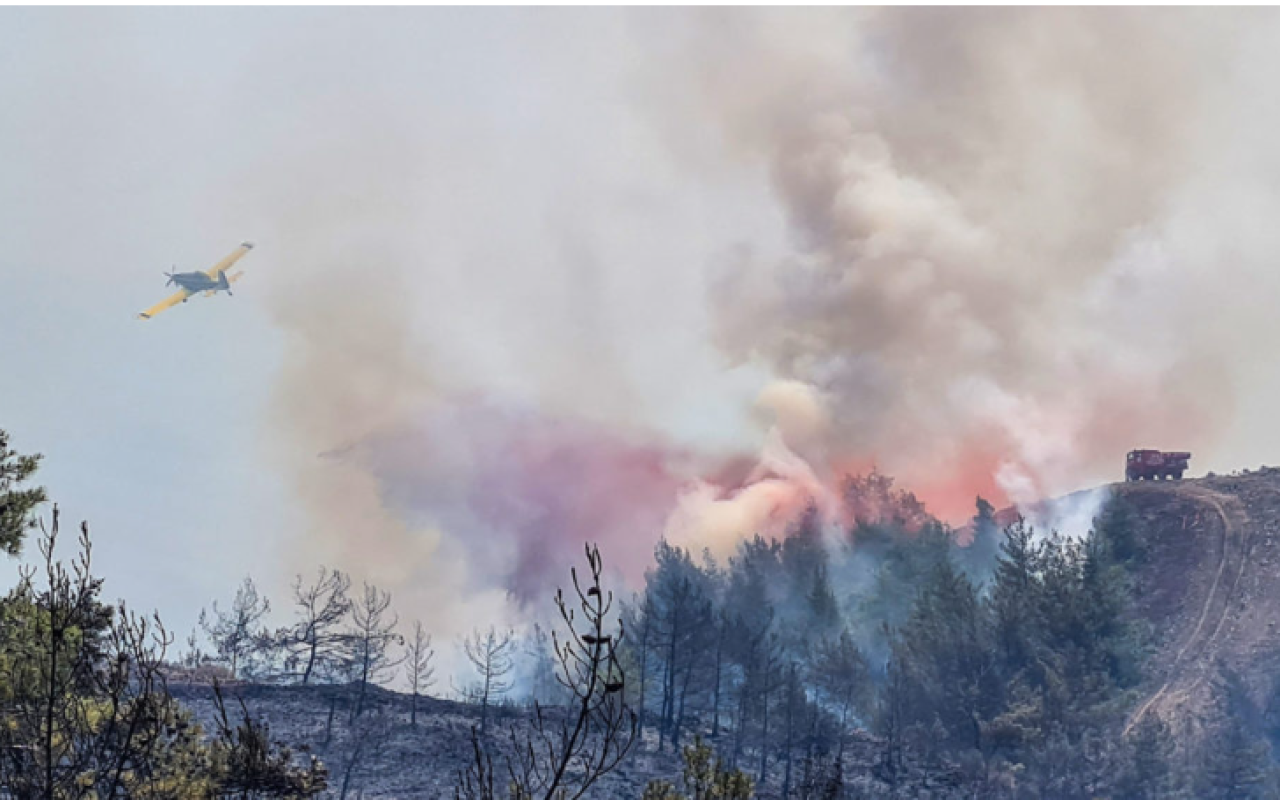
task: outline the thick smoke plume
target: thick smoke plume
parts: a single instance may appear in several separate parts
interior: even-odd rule
[[[1213,115],[1233,41],[1230,18],[1179,12],[901,10],[851,20],[785,13],[709,18],[691,28],[685,66],[697,92],[679,110],[702,109],[735,154],[765,169],[789,230],[789,244],[772,252],[746,248],[718,266],[710,293],[718,345],[736,359],[767,365],[774,374],[822,400],[826,459],[871,458],[952,518],[972,507],[974,494],[1023,502],[1114,477],[1129,446],[1203,448],[1224,430],[1231,389],[1215,347],[1199,331],[1206,265],[1172,246],[1170,207],[1204,157],[1203,121]]]
[[[444,636],[547,591],[586,540],[601,541],[612,563],[637,576],[658,536],[723,555],[747,535],[781,532],[811,505],[831,520],[849,521],[839,490],[842,476],[879,468],[952,522],[971,514],[975,495],[1021,503],[1115,479],[1131,446],[1190,449],[1207,465],[1231,430],[1233,401],[1252,379],[1223,358],[1277,327],[1267,304],[1240,304],[1228,286],[1280,298],[1270,267],[1277,200],[1257,169],[1272,166],[1269,139],[1247,131],[1278,128],[1276,108],[1250,105],[1264,94],[1269,51],[1247,31],[1274,30],[1275,16],[1187,11],[998,10],[587,15],[572,45],[515,48],[541,87],[569,85],[571,75],[603,76],[567,106],[517,91],[479,133],[455,127],[468,117],[426,111],[387,89],[334,112],[326,98],[300,120],[329,132],[324,144],[284,156],[265,181],[270,208],[294,207],[269,234],[291,263],[273,287],[272,314],[288,335],[271,442],[305,503],[316,554],[401,589],[445,624]],[[545,130],[519,148],[500,121],[531,107]],[[397,66],[395,41],[361,58]],[[708,341],[738,372],[698,354]],[[444,77],[462,102],[480,102]]]

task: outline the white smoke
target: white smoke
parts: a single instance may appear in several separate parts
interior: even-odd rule
[[[1236,90],[1229,69],[1248,26],[1276,18],[1188,11],[1003,10],[898,10],[820,17],[828,30],[814,37],[805,12],[742,13],[726,26],[717,14],[677,27],[688,47],[672,71],[697,97],[671,104],[675,114],[698,108],[728,144],[735,163],[765,168],[791,237],[786,248],[740,247],[721,265],[709,296],[716,312],[716,340],[726,353],[826,399],[834,458],[870,458],[910,486],[934,485],[934,508],[954,517],[988,486],[1021,503],[1114,478],[1132,446],[1198,449],[1221,439],[1231,398],[1219,342],[1199,332],[1205,298],[1222,295],[1203,265],[1207,242],[1224,242],[1229,230],[1177,231],[1192,208],[1201,213],[1201,165],[1220,158],[1216,116]],[[675,153],[705,155],[675,121],[667,120]],[[1238,285],[1257,285],[1246,269],[1232,266]]]

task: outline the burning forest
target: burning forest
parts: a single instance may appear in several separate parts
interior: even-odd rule
[[[0,796],[451,798],[455,800],[934,797],[1280,797],[1280,636],[1276,629],[1280,476],[1264,466],[1280,450],[1270,353],[1279,298],[1274,91],[1280,16],[1262,9],[886,9],[212,9],[0,11],[11,70],[0,70],[0,94],[21,124],[0,125],[13,170],[0,193],[11,227],[0,313],[8,342],[0,437],[0,547],[8,554],[0,607]],[[216,251],[222,240],[246,243],[206,272],[164,271],[178,292],[149,309],[144,331],[118,322],[157,265]],[[96,521],[72,543],[54,496]]]

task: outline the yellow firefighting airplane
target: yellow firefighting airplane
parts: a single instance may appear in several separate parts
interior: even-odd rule
[[[166,285],[176,284],[181,288],[178,292],[138,315],[142,319],[148,319],[180,302],[185,303],[192,295],[202,292],[209,297],[221,290],[231,295],[230,285],[243,275],[242,271],[229,276],[225,272],[254,247],[251,242],[243,242],[229,255],[205,272],[198,271],[182,273],[163,273],[168,279]]]

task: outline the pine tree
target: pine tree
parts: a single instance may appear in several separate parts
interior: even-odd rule
[[[403,639],[395,630],[399,618],[390,610],[391,594],[366,583],[362,595],[352,604],[349,627],[344,638],[344,670],[357,687],[357,697],[353,710],[353,719],[364,711],[369,686],[381,684],[401,662],[401,658],[392,655],[392,645],[403,645]]]
[[[908,622],[900,631],[893,646],[893,660],[899,664],[911,690],[912,701],[907,704],[908,721],[928,726],[940,723],[947,747],[981,750],[983,746],[982,721],[994,711],[999,699],[998,681],[991,645],[990,621],[972,583],[953,567],[949,559],[944,559],[936,568],[930,581],[924,588]]]
[[[482,736],[487,733],[489,709],[494,699],[503,696],[512,686],[506,676],[513,670],[513,656],[515,649],[515,635],[510,631],[500,634],[491,626],[487,632],[475,631],[464,641],[464,653],[478,674],[478,684],[472,693],[481,706],[481,721],[480,732]]]
[[[711,591],[711,578],[695,564],[687,551],[662,541],[655,549],[655,567],[646,574],[647,585],[643,609],[646,613],[651,630],[645,631],[645,637],[650,641],[658,673],[660,707],[658,724],[660,750],[668,740],[678,747],[682,729],[689,713],[691,696],[698,693],[710,672],[716,632]]]
[[[1173,743],[1167,726],[1157,715],[1149,714],[1134,727],[1131,738],[1126,742],[1125,754],[1115,786],[1115,796],[1137,800],[1161,800],[1176,796],[1175,789],[1176,783],[1171,761],[1173,753]]]
[[[990,599],[990,606],[994,615],[995,641],[1004,676],[1011,678],[1026,670],[1033,668],[1037,660],[1038,643],[1036,634],[1043,624],[1040,618],[1041,599],[1039,574],[1041,549],[1034,541],[1034,531],[1020,519],[1005,530],[1005,538],[1001,545],[1001,555],[996,565]]]
[[[818,645],[809,671],[812,683],[823,701],[838,714],[839,734],[839,752],[843,754],[847,730],[855,715],[867,715],[870,710],[874,689],[869,667],[866,660],[857,647],[848,629],[842,631],[838,639],[825,641]]]
[[[1084,544],[1081,577],[1083,601],[1081,607],[1085,669],[1103,680],[1101,702],[1112,689],[1136,685],[1141,679],[1141,664],[1143,656],[1143,642],[1138,627],[1131,621],[1128,613],[1131,601],[1130,579],[1121,564],[1117,562],[1111,542],[1105,535],[1095,531],[1090,533]]]
[[[229,668],[233,679],[238,678],[242,663],[255,652],[260,652],[259,647],[268,637],[260,622],[270,609],[269,600],[260,594],[251,578],[246,577],[238,589],[230,609],[226,611],[219,610],[216,600],[212,605],[212,617],[202,610],[199,617],[199,624],[211,641],[220,658]]]
[[[42,455],[23,455],[10,448],[9,434],[0,428],[0,549],[12,556],[19,556],[25,535],[36,526],[35,510],[47,499],[44,487],[24,486],[36,474]]]
[[[431,636],[426,633],[420,621],[415,621],[412,630],[412,634],[407,641],[402,659],[405,665],[406,676],[411,693],[411,726],[416,727],[418,700],[434,683],[435,668],[433,663],[435,652],[431,645]]]
[[[956,548],[955,555],[957,564],[972,581],[981,586],[989,582],[998,556],[1002,539],[1000,528],[996,521],[994,505],[979,496],[976,500],[976,513],[970,522],[971,539],[966,546]]]
[[[1093,528],[1109,548],[1116,562],[1131,572],[1146,561],[1147,553],[1144,543],[1137,537],[1135,529],[1136,514],[1130,502],[1122,496],[1114,495],[1107,500],[1094,524]]]
[[[1225,665],[1220,664],[1216,692],[1222,721],[1215,735],[1207,737],[1199,796],[1211,800],[1250,800],[1273,797],[1275,788],[1270,746],[1255,730],[1261,726],[1261,715],[1251,699],[1241,676]]]
[[[804,650],[809,642],[832,635],[838,630],[840,621],[838,603],[828,576],[829,555],[822,540],[821,519],[815,506],[811,504],[804,515],[782,543],[779,553],[779,563],[787,578],[786,588],[788,596],[804,602],[789,604],[784,611],[784,625],[790,633],[792,649],[797,652]]]
[[[754,786],[750,777],[739,771],[725,767],[710,745],[704,743],[700,737],[695,737],[695,741],[682,751],[684,770],[683,779],[684,793],[679,792],[671,783],[661,780],[650,781],[643,793],[642,800],[750,800],[754,795]]]
[[[812,577],[812,584],[806,597],[807,616],[812,622],[810,628],[810,637],[826,635],[838,629],[840,618],[837,600],[833,589],[827,575],[827,569],[824,563],[816,568]]]
[[[1268,744],[1249,730],[1244,719],[1237,715],[1229,715],[1217,735],[1209,738],[1203,773],[1203,782],[1199,796],[1208,800],[1253,800],[1271,797],[1271,756]]]
[[[315,581],[305,585],[301,574],[296,577],[293,587],[296,623],[276,634],[277,645],[285,652],[285,669],[304,685],[318,678],[332,677],[340,668],[345,635],[340,627],[351,611],[352,603],[347,594],[350,588],[350,579],[342,572],[321,567]]]

